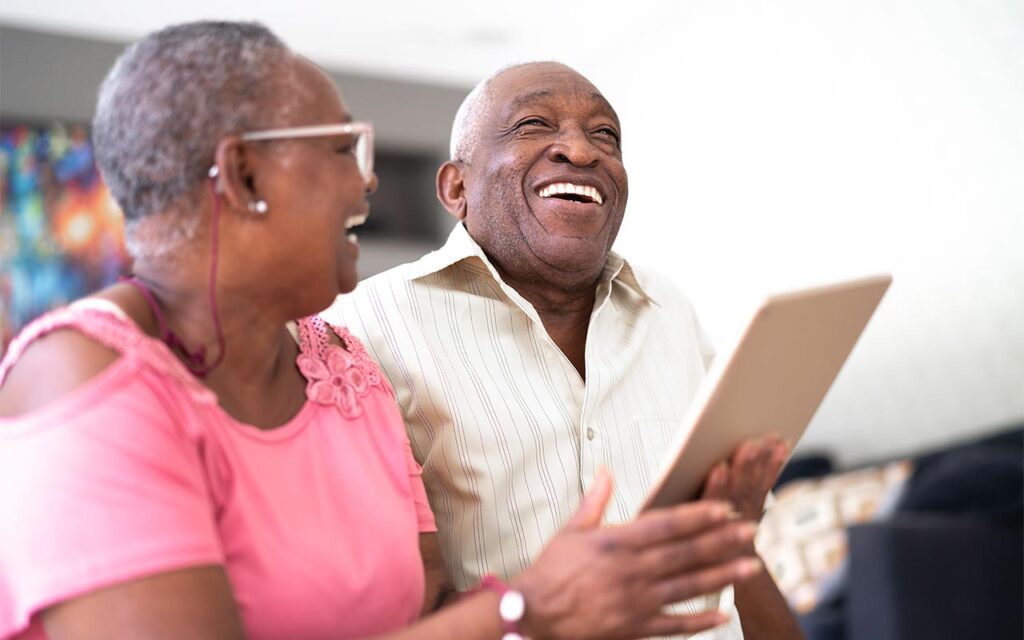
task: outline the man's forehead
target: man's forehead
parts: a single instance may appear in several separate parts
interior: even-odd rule
[[[536,64],[513,68],[496,78],[491,87],[491,101],[494,114],[499,114],[507,117],[524,108],[544,105],[566,100],[595,112],[603,111],[618,121],[617,113],[609,102],[597,88],[587,79],[570,68],[556,64]]]

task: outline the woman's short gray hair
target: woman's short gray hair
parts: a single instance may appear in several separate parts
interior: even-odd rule
[[[193,204],[186,200],[204,180],[213,162],[217,142],[226,134],[262,127],[274,114],[267,114],[263,92],[270,88],[272,76],[282,68],[281,63],[292,55],[288,47],[261,24],[203,21],[172,26],[149,35],[129,46],[115,63],[100,88],[93,126],[93,137],[97,161],[105,181],[122,210],[129,228],[146,216],[168,210],[173,203]],[[194,229],[195,220],[179,220],[180,229]]]

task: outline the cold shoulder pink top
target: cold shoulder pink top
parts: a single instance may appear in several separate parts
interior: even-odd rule
[[[215,394],[196,380],[162,342],[148,336],[117,310],[76,304],[36,320],[12,344],[0,367],[0,384],[29,342],[58,328],[70,327],[119,352],[120,357],[93,380],[38,410],[0,424],[0,636],[46,637],[37,613],[49,605],[116,583],[187,567],[218,564],[226,569],[248,638],[353,638],[406,626],[417,617],[425,587],[417,533],[436,530],[391,388],[357,339],[313,316],[297,322],[301,350],[296,363],[307,380],[307,402],[286,425],[266,431],[235,421],[219,407]],[[329,343],[327,332],[333,329],[347,349]]]

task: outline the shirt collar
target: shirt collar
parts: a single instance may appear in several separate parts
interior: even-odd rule
[[[488,275],[498,283],[504,284],[501,277],[477,242],[471,237],[463,223],[459,222],[453,229],[444,245],[415,262],[407,266],[406,277],[411,281],[442,271],[460,263],[469,270]],[[631,265],[613,250],[608,256],[600,277],[600,283],[617,281],[630,288],[647,301],[658,304],[641,285]]]

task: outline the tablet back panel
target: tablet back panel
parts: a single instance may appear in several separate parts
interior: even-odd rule
[[[666,506],[697,498],[707,473],[716,462],[727,459],[743,440],[775,433],[794,446],[803,433],[891,282],[891,276],[876,277],[769,297],[758,310],[730,355],[716,364],[689,413],[682,429],[642,510]]]

